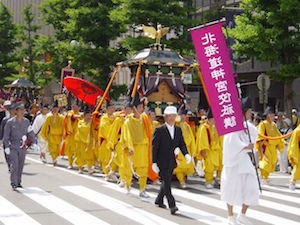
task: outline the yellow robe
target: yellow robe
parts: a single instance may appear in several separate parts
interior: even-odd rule
[[[120,147],[120,142],[119,142],[121,134],[121,128],[123,125],[126,117],[119,115],[113,122],[109,131],[107,141],[107,148],[114,152],[114,157],[113,162],[114,166],[112,167],[120,167],[121,163],[122,155],[121,157],[123,150],[121,145]]]
[[[148,147],[149,143],[145,128],[145,126],[142,118],[134,118],[133,115],[129,115],[125,121],[124,128],[125,129],[121,131],[124,132],[124,140],[129,150],[133,150],[133,155],[129,159],[132,163],[133,169],[139,177],[139,181],[140,189],[144,191],[146,184],[147,180],[149,160],[148,151]]]
[[[48,149],[53,161],[59,156],[61,141],[62,143],[63,131],[63,126],[64,118],[61,114],[55,115],[52,114],[48,115],[42,128],[40,134],[43,139],[48,142]]]
[[[284,145],[284,141],[283,139],[275,140],[266,140],[258,135],[256,142],[256,145],[257,149],[261,149],[260,144],[264,145],[262,150],[264,153],[262,154],[259,150],[260,155],[259,168],[260,168],[263,179],[268,179],[269,174],[275,170],[275,167],[278,159],[277,156],[277,151],[278,149],[281,153],[283,151]],[[266,120],[263,120],[258,126],[258,133],[263,134],[263,135],[272,137],[281,136],[281,134],[276,125],[274,122],[271,123]]]
[[[173,173],[176,175],[180,183],[184,182],[184,179],[186,175],[192,174],[195,172],[193,164],[193,161],[188,164],[187,164],[184,156],[180,151],[178,155],[177,156],[177,167],[175,168]],[[192,130],[190,126],[187,122],[180,122],[180,123],[175,124],[181,128],[184,140],[188,151],[191,156],[194,157],[196,153],[196,149],[195,138]]]
[[[300,180],[300,124],[299,124],[296,129],[294,129],[293,133],[289,142],[288,148],[287,152],[289,161],[293,167],[292,174],[292,181],[294,182],[298,180]]]
[[[80,118],[75,118],[74,115],[80,115],[80,112],[76,113],[72,110],[65,115],[64,120],[64,135],[65,153],[68,157],[68,163],[71,167],[72,166],[74,158],[75,158],[76,152],[74,136],[76,132],[78,124],[78,120],[79,122]]]
[[[91,149],[93,150],[94,154],[94,158],[95,162],[98,161],[99,155],[99,142],[98,137],[99,131],[100,117],[97,115],[93,115],[92,120],[92,125],[91,123],[92,129],[92,134]]]
[[[220,171],[222,167],[221,159],[222,153],[222,139],[218,136],[217,131],[215,126],[212,126],[207,123],[209,122],[206,122],[200,126],[197,138],[198,143],[198,147],[199,155],[202,150],[206,150],[206,159],[203,159],[203,171],[204,169],[206,183],[209,184],[212,182],[214,173],[216,171],[218,176],[219,174],[220,176]]]
[[[78,123],[75,135],[74,134],[74,138],[76,145],[76,150],[77,148],[75,162],[79,168],[82,168],[86,163],[88,166],[88,168],[91,168],[94,163],[94,153],[92,148],[91,150],[91,142],[92,138],[91,133],[92,132],[91,127],[91,123],[87,123],[86,121],[82,120],[81,119]]]
[[[100,122],[99,128],[98,139],[99,139],[101,144],[100,143],[98,155],[98,160],[104,173],[104,174],[108,174],[110,170],[110,165],[109,165],[112,159],[111,158],[111,151],[108,147],[107,149],[108,137],[108,135],[111,131],[113,123],[115,119],[115,116],[110,116],[107,114],[105,114],[101,117]]]
[[[122,123],[121,130],[120,139],[118,143],[116,149],[117,147],[120,151],[120,158],[121,158],[119,167],[119,171],[120,179],[124,181],[127,189],[128,188],[131,186],[132,178],[133,173],[132,175],[133,163],[131,166],[131,156],[129,156],[128,147],[128,145],[126,141],[125,132],[125,121],[128,117],[128,115],[127,115],[124,120],[123,125]]]

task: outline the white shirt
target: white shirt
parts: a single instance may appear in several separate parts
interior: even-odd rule
[[[45,121],[48,114],[44,115],[43,114],[39,114],[35,119],[32,126],[33,130],[35,134],[39,133]]]
[[[170,135],[172,139],[174,139],[174,135],[175,131],[174,125],[172,126],[167,123],[165,123]]]

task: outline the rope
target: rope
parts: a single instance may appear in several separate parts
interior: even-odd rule
[[[287,138],[292,135],[293,131],[290,132],[284,135],[280,136],[272,137],[264,135],[260,133],[258,133],[259,136],[265,139],[274,140],[278,140]]]

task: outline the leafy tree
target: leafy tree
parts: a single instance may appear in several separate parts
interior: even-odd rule
[[[34,24],[34,20],[35,16],[32,11],[32,6],[33,5],[29,4],[23,9],[24,20],[24,24],[20,26],[21,30],[21,41],[23,41],[23,47],[19,53],[20,54],[20,58],[23,58],[28,61],[28,71],[27,73],[29,78],[32,82],[36,83],[36,78],[37,66],[35,61],[37,61],[38,60],[36,52],[36,46],[35,42],[36,42],[39,36],[37,35],[37,31],[39,30],[41,26],[39,25]]]
[[[59,76],[61,68],[66,65],[68,60],[72,60],[72,65],[78,75],[85,77],[87,76],[92,77],[93,81],[103,88],[107,85],[109,74],[112,70],[111,66],[123,59],[117,48],[110,48],[110,41],[115,39],[126,29],[121,22],[113,19],[110,15],[111,10],[118,6],[111,1],[83,0],[65,0],[61,1],[55,0],[46,0],[41,6],[45,20],[55,28],[56,38],[51,40],[51,46],[48,46],[47,50],[51,57],[54,63],[48,63],[49,69]],[[47,45],[47,39],[43,39],[40,43],[42,45]]]
[[[188,30],[189,28],[199,24],[199,20],[192,19],[191,14],[195,10],[192,6],[193,1],[189,0],[182,1],[178,0],[114,0],[123,6],[116,9],[111,13],[114,17],[125,22],[128,26],[130,30],[135,31],[137,26],[145,25],[152,26],[156,28],[158,24],[162,24],[163,27],[169,27],[170,31],[175,36],[167,40],[162,40],[163,44],[167,44],[168,47],[178,51],[183,54],[193,55],[193,47]],[[121,46],[131,54],[148,46],[149,43],[153,43],[153,40],[145,37],[130,37],[123,39]]]
[[[18,32],[17,27],[17,25],[12,22],[12,18],[11,14],[6,6],[1,2],[0,3],[0,75],[1,73],[0,85],[1,87],[4,83],[6,79],[10,77],[12,73],[16,72],[15,70],[16,62],[15,51],[19,44],[16,37]]]
[[[292,89],[292,81],[296,78],[300,77],[300,44],[299,26],[300,22],[300,2],[292,0],[272,0],[268,1],[260,0],[243,0],[240,6],[245,12],[236,17],[236,27],[229,31],[229,35],[233,37],[236,42],[232,48],[240,55],[244,55],[250,57],[254,57],[259,60],[266,61],[268,60],[279,63],[279,69],[276,71],[269,71],[268,73],[273,79],[284,82],[284,96],[285,110],[289,113],[291,112],[292,104],[292,98],[293,94]]]

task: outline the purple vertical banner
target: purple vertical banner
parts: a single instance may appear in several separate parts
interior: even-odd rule
[[[220,22],[215,24],[206,26],[200,28],[190,29],[191,35],[203,78],[204,85],[206,89],[208,100],[214,117],[217,130],[219,135],[224,135],[224,134],[245,129],[244,128],[243,121],[243,116],[241,108],[241,103],[238,96],[238,92],[235,83],[229,56],[229,50],[227,47],[224,35],[222,31],[222,22]]]

